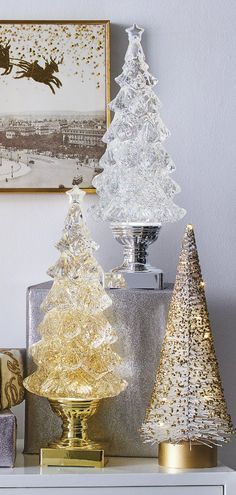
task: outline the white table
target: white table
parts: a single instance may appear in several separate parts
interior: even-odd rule
[[[0,468],[0,495],[236,495],[236,472],[224,466],[220,466],[210,469],[186,470],[169,470],[159,467],[156,459],[128,458],[109,458],[107,465],[104,469],[84,468],[64,468],[48,467],[40,468],[37,456],[25,456],[18,454],[15,468]]]

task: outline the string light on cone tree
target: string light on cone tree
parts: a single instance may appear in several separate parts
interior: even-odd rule
[[[169,442],[175,444],[182,442],[197,442],[208,446],[221,445],[228,442],[234,430],[227,408],[221,383],[211,330],[205,294],[194,233],[192,225],[187,225],[183,240],[177,271],[176,279],[168,316],[166,333],[162,349],[160,362],[157,372],[156,380],[149,407],[141,431],[145,442]]]
[[[112,349],[112,345],[117,339],[116,334],[104,315],[104,311],[110,306],[112,301],[105,291],[101,284],[103,272],[92,254],[99,248],[91,238],[88,230],[83,221],[81,210],[81,200],[85,193],[80,190],[78,186],[74,186],[72,190],[67,193],[70,199],[70,205],[61,239],[56,246],[60,253],[58,261],[48,270],[48,274],[55,280],[41,307],[46,313],[43,320],[38,329],[42,339],[31,346],[30,350],[34,361],[37,366],[37,370],[23,381],[26,389],[35,394],[49,399],[54,410],[62,417],[68,416],[65,421],[66,425],[76,414],[76,410],[83,415],[94,413],[96,408],[89,406],[88,402],[93,402],[103,398],[116,396],[126,388],[127,384],[120,374],[118,367],[121,362],[120,356]],[[75,438],[67,442],[63,439],[63,446],[59,441],[59,446],[88,448],[92,444],[85,437],[77,439],[75,430]],[[68,413],[68,399],[71,403]]]

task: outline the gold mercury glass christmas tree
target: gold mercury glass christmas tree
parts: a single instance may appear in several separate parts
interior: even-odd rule
[[[42,339],[31,347],[31,353],[38,370],[24,380],[24,384],[27,390],[37,395],[47,397],[53,410],[63,420],[63,433],[61,439],[41,451],[41,464],[52,465],[103,466],[104,454],[100,446],[89,439],[87,432],[87,418],[95,412],[100,399],[115,396],[125,389],[127,382],[121,378],[118,367],[122,359],[112,350],[112,345],[117,339],[116,334],[105,317],[104,312],[112,303],[101,284],[103,272],[92,254],[99,247],[91,240],[89,232],[83,221],[80,203],[84,194],[76,185],[69,193],[70,205],[61,239],[56,246],[60,253],[59,259],[47,272],[55,280],[41,307],[46,313],[38,329]]]
[[[227,408],[223,393],[210,324],[205,294],[194,233],[192,225],[188,225],[185,232],[178,266],[176,279],[168,316],[167,328],[162,350],[154,388],[149,407],[141,431],[146,442],[159,442],[159,464],[170,467],[206,467],[216,465],[217,457],[216,446],[228,442],[234,430]]]

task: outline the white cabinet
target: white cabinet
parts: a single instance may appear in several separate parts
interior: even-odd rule
[[[100,469],[86,468],[39,467],[37,456],[23,456],[22,454],[17,457],[16,467],[12,469],[0,468],[0,495],[236,495],[236,472],[224,466],[208,469],[186,470],[167,470],[158,466],[157,459],[127,458],[109,458],[106,468]]]
[[[128,487],[86,488],[66,488],[68,487],[60,488],[39,488],[41,487],[33,488],[0,488],[0,495],[224,495],[223,487],[214,487],[190,486],[186,487],[182,486],[178,487],[172,487]]]

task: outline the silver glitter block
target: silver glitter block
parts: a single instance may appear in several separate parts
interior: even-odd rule
[[[123,373],[129,384],[126,390],[116,397],[101,401],[98,411],[91,419],[89,425],[90,436],[98,441],[104,446],[106,454],[111,456],[150,457],[157,456],[157,447],[143,443],[139,432],[152,391],[164,336],[168,309],[173,289],[169,288],[161,291],[157,290],[137,289],[108,289],[109,296],[112,298],[113,304],[106,313],[109,320],[118,334],[116,349],[123,358]],[[25,453],[38,453],[39,449],[46,446],[51,441],[60,436],[61,432],[60,421],[52,412],[46,399],[37,397],[26,393]],[[28,351],[28,347],[40,339],[36,329],[44,316],[40,309],[40,305],[46,296],[51,286],[51,281],[28,288],[27,297],[27,354],[26,358],[27,374],[31,374],[35,367]]]
[[[13,467],[15,462],[16,452],[16,428],[17,430],[16,418],[13,413],[9,410],[5,410],[0,412],[0,467]]]

